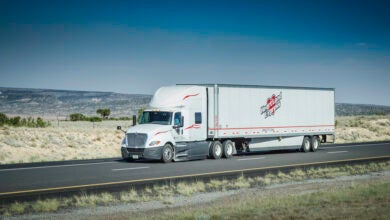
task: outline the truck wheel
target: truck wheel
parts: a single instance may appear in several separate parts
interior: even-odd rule
[[[215,141],[212,146],[211,149],[212,149],[211,153],[211,157],[214,159],[220,159],[222,155],[223,149],[222,145],[219,141]]]
[[[168,163],[172,161],[174,152],[173,153],[173,149],[171,145],[170,144],[166,144],[163,146],[162,153],[162,160],[164,163]]]
[[[304,152],[308,152],[310,151],[310,147],[311,145],[309,137],[305,136],[303,140],[302,146],[301,147],[301,151]]]
[[[209,153],[207,157],[209,159],[213,159],[212,152],[212,147],[214,142],[212,141],[211,140],[208,144]]]
[[[234,146],[232,141],[231,140],[227,140],[223,142],[223,157],[226,158],[231,158],[233,153],[233,150]]]
[[[312,152],[316,152],[318,148],[320,145],[320,141],[318,136],[312,136],[311,139],[310,149]]]

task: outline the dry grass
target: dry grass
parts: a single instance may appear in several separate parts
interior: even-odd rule
[[[11,210],[9,211],[16,214],[20,214],[24,213],[27,207],[27,204],[26,203],[22,203],[16,202],[11,205],[9,210]]]
[[[206,191],[206,187],[204,183],[204,182],[197,181],[197,182],[192,183],[182,182],[178,183],[175,188],[176,188],[176,192],[181,195],[188,196],[190,196],[195,193],[204,192]]]
[[[46,200],[39,200],[34,203],[31,205],[32,209],[36,212],[43,212],[56,211],[60,206],[60,201],[56,199],[48,199]]]
[[[351,116],[337,117],[336,135],[336,143],[349,143],[358,142],[379,141],[383,141],[390,140],[390,115],[386,115],[384,116]]]
[[[86,122],[60,122],[59,127],[56,121],[52,121],[50,127],[44,128],[6,127],[0,127],[0,164],[32,162],[49,161],[56,161],[78,159],[88,159],[114,157],[120,157],[120,144],[124,136],[122,132],[116,130],[116,126],[120,125],[125,128],[131,125],[131,121],[120,121]],[[385,116],[359,116],[337,117],[336,136],[336,143],[343,143],[390,140],[390,115]]]
[[[51,127],[45,128],[6,127],[0,127],[0,164],[48,161],[56,161],[78,159],[86,159],[116,157],[120,157],[120,151],[119,147],[124,136],[122,132],[116,130],[116,126],[120,125],[125,128],[131,124],[131,121],[106,121],[97,123],[87,122],[60,122],[59,128],[53,121]]]
[[[367,183],[359,183],[341,187],[328,187],[325,189],[314,189],[310,192],[301,191],[302,193],[291,192],[281,193],[270,190],[270,192],[254,191],[250,193],[239,194],[226,198],[218,200],[206,205],[196,206],[189,206],[162,210],[157,212],[142,213],[136,218],[143,219],[389,219],[390,215],[389,205],[390,201],[390,183],[385,181],[378,180]],[[109,216],[113,219],[120,219],[121,215],[116,216]]]
[[[163,185],[156,185],[139,190],[132,189],[118,193],[109,193],[89,194],[85,193],[67,198],[51,199],[20,203],[16,202],[11,204],[7,204],[0,208],[0,214],[4,216],[9,215],[16,215],[33,212],[44,212],[55,211],[59,209],[78,207],[94,207],[98,205],[108,205],[122,203],[132,203],[152,201],[160,201],[164,204],[170,205],[174,203],[173,197],[179,195],[189,197],[197,193],[213,192],[240,189],[249,188],[260,188],[274,184],[281,183],[290,183],[307,179],[329,178],[333,178],[341,176],[355,175],[359,175],[377,171],[390,170],[390,160],[385,162],[373,163],[357,165],[333,166],[321,168],[312,168],[307,170],[297,169],[286,173],[280,172],[275,174],[269,173],[262,177],[248,178],[242,175],[230,180],[225,179],[221,180],[214,179],[204,182],[200,181],[190,182],[181,182]]]

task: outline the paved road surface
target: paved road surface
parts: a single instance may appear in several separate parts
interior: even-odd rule
[[[377,157],[390,157],[390,142],[388,143],[376,143],[349,145],[333,145],[320,148],[316,153],[304,153],[291,151],[287,152],[282,152],[278,151],[269,153],[261,153],[236,156],[230,159],[218,160],[203,160],[171,163],[165,164],[158,162],[143,161],[131,162],[127,162],[120,160],[112,160],[100,162],[90,162],[86,163],[79,161],[72,164],[63,164],[59,163],[32,167],[16,167],[12,168],[8,167],[0,169],[0,196],[4,196],[26,192],[39,192],[43,190],[78,188],[81,186],[108,186],[115,183],[131,183],[135,181],[143,181],[147,179],[156,179],[190,175],[190,176],[224,172],[229,172],[233,170],[263,169],[269,167],[322,162]]]

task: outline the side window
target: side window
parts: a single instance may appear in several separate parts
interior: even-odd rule
[[[195,124],[201,124],[202,123],[202,119],[201,112],[196,112],[195,115]]]
[[[176,112],[174,116],[174,125],[180,125],[181,116],[181,112]]]

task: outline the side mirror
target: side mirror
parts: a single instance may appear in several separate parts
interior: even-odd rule
[[[136,115],[133,115],[132,119],[133,125],[134,126],[135,126],[137,122],[136,119]]]
[[[121,126],[117,126],[117,130],[119,130],[125,133],[127,132],[123,130],[122,130]]]
[[[184,116],[181,116],[180,127],[183,127],[184,125]]]

